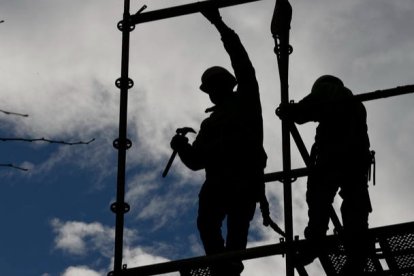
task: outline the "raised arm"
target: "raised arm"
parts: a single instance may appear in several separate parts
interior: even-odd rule
[[[234,72],[238,85],[238,92],[244,97],[249,98],[249,100],[255,100],[259,99],[259,93],[257,81],[254,68],[245,49],[240,40],[239,36],[230,28],[225,24],[220,15],[218,9],[214,8],[202,11],[202,13],[216,28],[220,33],[225,49],[229,55]]]

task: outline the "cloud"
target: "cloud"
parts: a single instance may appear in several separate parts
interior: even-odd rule
[[[137,174],[129,181],[128,188],[126,195],[126,201],[131,204],[131,212],[137,221],[143,221],[150,222],[152,231],[159,230],[167,224],[174,225],[177,218],[181,217],[191,209],[196,208],[196,204],[199,186],[198,187],[197,182],[200,186],[203,180],[198,177],[194,177],[191,182],[188,178],[180,179],[171,172],[170,178],[178,179],[175,181],[167,181],[161,177],[161,171],[155,170],[151,172],[147,171]]]
[[[127,263],[129,268],[153,264],[166,262],[169,261],[168,259],[158,256],[153,255],[146,252],[143,249],[139,248],[125,248],[124,253],[124,262]],[[175,275],[180,275],[177,273],[169,273],[165,275],[169,275],[171,276]]]
[[[106,275],[89,268],[86,266],[70,266],[72,267],[68,267],[61,275],[62,276],[101,276]]]
[[[242,262],[244,263],[245,269],[243,272],[244,275],[286,275],[285,268],[284,259],[280,256],[274,256],[266,257],[258,259],[254,259]]]
[[[63,222],[55,217],[50,223],[56,236],[55,239],[55,248],[73,255],[81,256],[85,256],[92,251],[100,252],[101,255],[106,256],[112,255],[112,249],[114,237],[114,229],[110,227],[105,226],[98,222],[87,223],[78,221],[71,221]],[[136,236],[136,231],[125,229],[124,234],[126,244],[127,244],[135,240]]]
[[[85,258],[89,255],[97,254],[102,256],[106,262],[100,262],[101,271],[108,271],[113,269],[113,254],[114,228],[103,225],[97,222],[88,223],[77,221],[68,221],[64,222],[59,219],[55,218],[50,223],[53,230],[56,235],[54,247],[70,255]],[[135,230],[124,229],[124,239],[123,262],[129,265],[127,267],[133,267],[169,261],[167,258],[149,252],[158,252],[163,250],[168,250],[168,246],[164,246],[156,243],[152,246],[144,248],[134,244],[138,238]],[[68,267],[62,275],[67,276],[75,275],[80,276],[104,275],[101,272],[84,265]],[[101,266],[107,263],[107,268]]]
[[[55,248],[62,250],[75,255],[86,255],[90,249],[89,243],[94,248],[100,248],[102,249],[108,246],[107,241],[113,238],[114,234],[113,230],[98,223],[88,223],[74,221],[62,222],[58,219],[52,219],[51,224],[53,230],[57,235],[55,239]]]

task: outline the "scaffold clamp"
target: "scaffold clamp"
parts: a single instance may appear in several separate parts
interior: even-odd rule
[[[116,202],[111,204],[110,208],[113,213],[117,213],[120,212],[125,214],[125,213],[129,212],[130,208],[130,205],[128,203],[124,203],[126,202],[120,204]],[[121,209],[118,208],[118,206],[120,206],[121,204],[123,208]]]

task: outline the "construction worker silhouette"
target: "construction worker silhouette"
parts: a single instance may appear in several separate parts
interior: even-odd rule
[[[312,247],[317,247],[318,243],[322,241],[328,229],[331,205],[338,190],[342,200],[341,211],[343,223],[343,239],[348,261],[345,267],[346,275],[357,275],[361,274],[366,262],[367,251],[369,247],[367,235],[368,225],[368,215],[372,210],[368,192],[368,173],[371,162],[370,144],[367,131],[366,116],[366,110],[361,102],[352,100],[352,93],[338,77],[326,75],[317,79],[312,88],[311,93],[304,98],[298,103],[279,107],[277,114],[283,119],[289,119],[300,124],[312,121],[318,122],[314,144],[311,151],[311,166],[307,186],[306,200],[308,205],[308,212],[309,220],[305,232],[305,237],[312,242]],[[312,248],[300,257],[305,265],[312,262],[317,252]]]
[[[235,76],[223,67],[215,66],[207,69],[202,75],[200,89],[208,95],[214,106],[205,111],[211,115],[201,123],[200,130],[193,143],[189,143],[187,138],[180,135],[175,135],[171,141],[171,147],[176,150],[182,161],[189,169],[196,170],[205,169],[206,179],[199,194],[199,206],[197,224],[202,242],[207,255],[237,250],[242,250],[246,248],[249,225],[255,213],[256,204],[264,192],[264,169],[266,165],[267,156],[263,148],[263,124],[259,90],[254,68],[237,34],[225,24],[216,8],[202,10],[203,15],[214,25],[219,32],[225,49],[229,55]],[[213,275],[239,276],[244,267],[241,260],[219,264],[211,267]],[[227,236],[224,242],[221,230],[223,221],[227,217]]]

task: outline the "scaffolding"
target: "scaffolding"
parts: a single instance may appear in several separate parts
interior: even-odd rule
[[[290,136],[291,134],[306,165],[309,166],[309,154],[294,123],[282,120],[282,131],[283,171],[265,174],[265,182],[279,181],[283,183],[284,205],[285,237],[279,243],[247,249],[242,251],[225,253],[211,256],[204,256],[133,268],[128,268],[122,263],[123,247],[124,216],[130,209],[129,204],[125,202],[125,187],[126,153],[133,143],[127,137],[127,124],[128,90],[132,88],[134,84],[133,80],[129,78],[129,58],[130,34],[138,24],[196,13],[211,5],[221,8],[254,2],[261,0],[237,0],[205,1],[182,5],[153,11],[145,12],[145,5],[134,14],[130,14],[130,0],[124,0],[123,19],[116,25],[122,34],[121,75],[115,82],[116,87],[120,89],[119,134],[118,138],[114,140],[113,145],[118,151],[118,162],[116,202],[111,204],[111,209],[116,215],[115,227],[114,270],[108,273],[109,276],[134,275],[147,276],[179,271],[182,276],[210,276],[209,265],[217,262],[235,259],[245,260],[283,254],[286,261],[286,276],[293,276],[296,270],[302,276],[308,275],[303,266],[295,265],[293,258],[295,253],[306,244],[306,240],[294,239],[293,232],[292,203],[292,179],[308,176],[308,168],[291,169]],[[370,256],[366,270],[368,275],[395,275],[414,276],[414,223],[409,223],[372,229],[368,230],[376,245],[375,255]],[[292,10],[288,0],[276,0],[275,12],[273,16],[271,29],[275,43],[275,52],[279,68],[281,103],[289,104],[289,87],[288,82],[289,58],[292,48],[289,44],[289,33]],[[336,235],[326,237],[326,244],[319,258],[327,275],[335,276],[340,274],[346,260],[343,245]],[[354,99],[361,101],[365,101],[405,94],[414,93],[414,84],[400,87],[356,95]],[[339,220],[332,208],[332,221],[336,227],[341,227]]]

